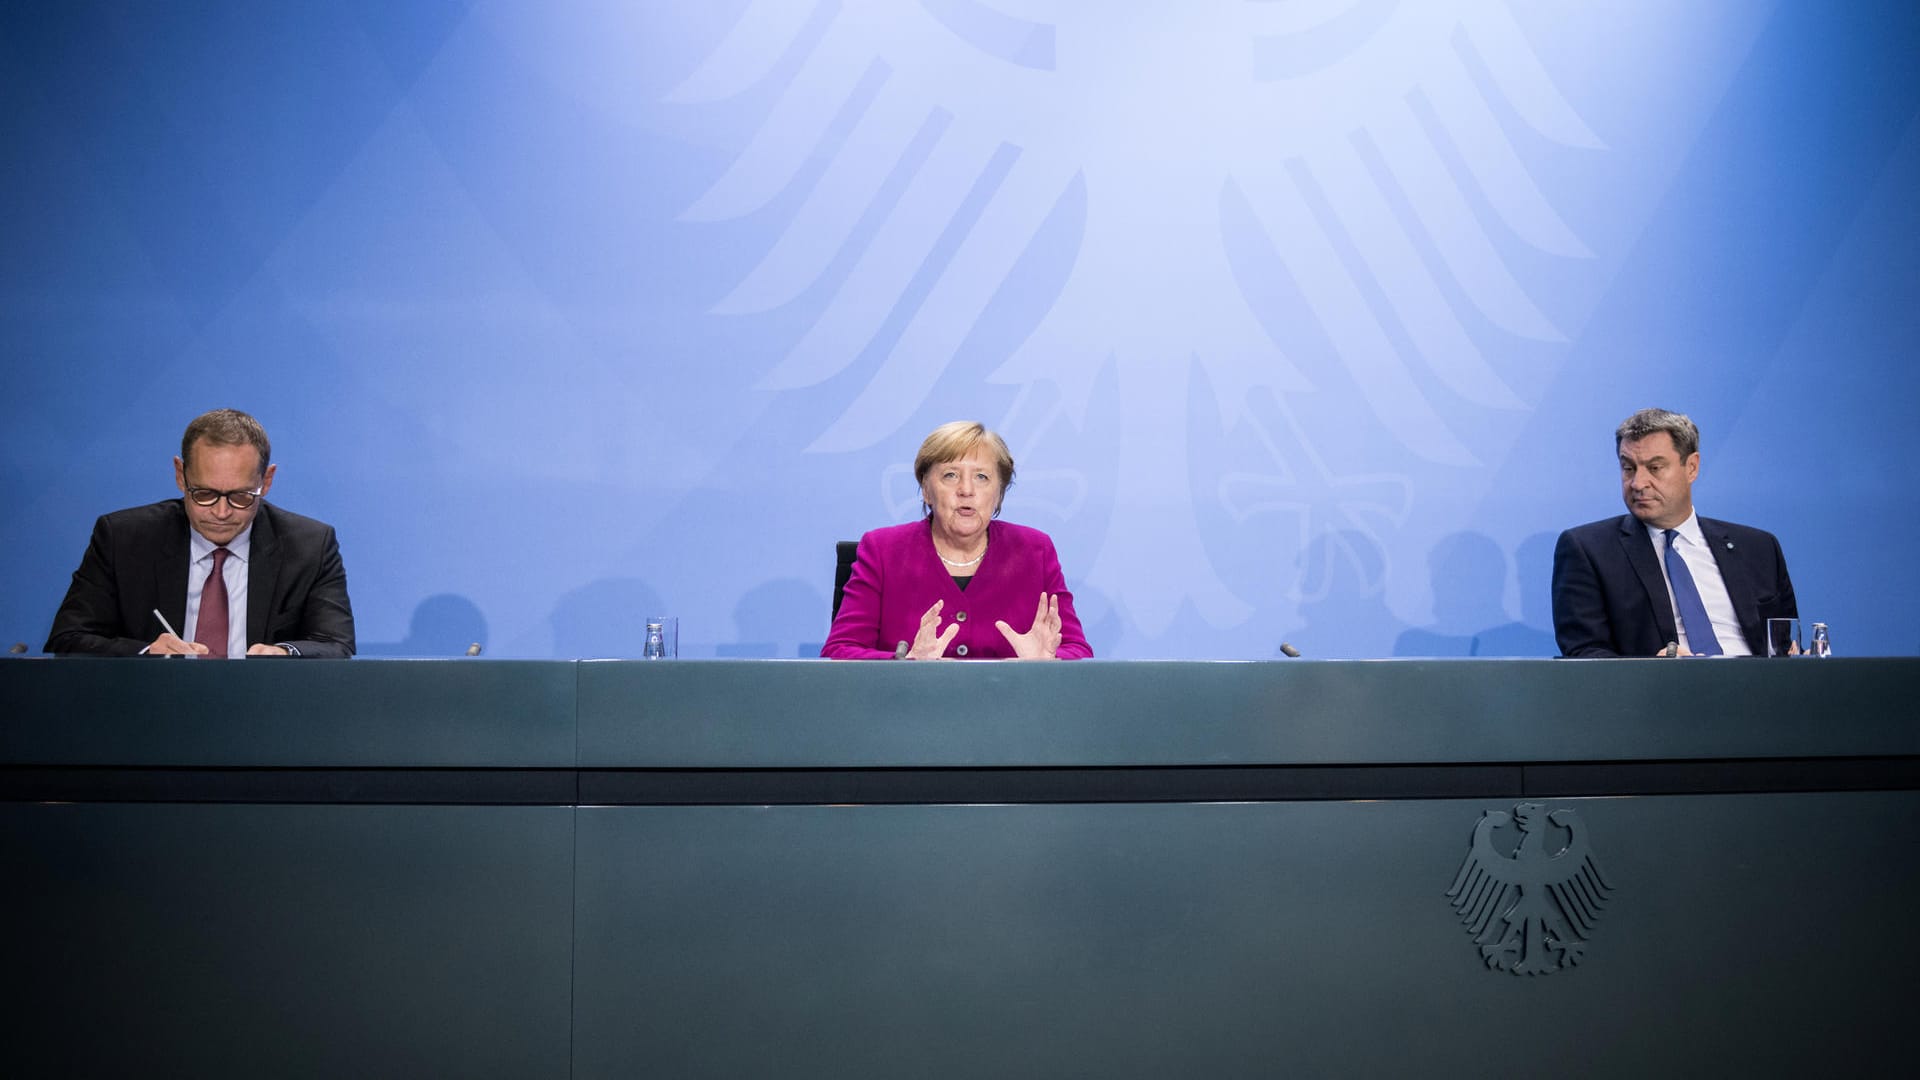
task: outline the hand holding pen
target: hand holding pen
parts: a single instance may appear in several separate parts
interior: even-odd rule
[[[152,612],[164,631],[146,649],[147,655],[186,656],[202,656],[209,652],[208,647],[200,643],[182,639],[159,609],[155,608]]]

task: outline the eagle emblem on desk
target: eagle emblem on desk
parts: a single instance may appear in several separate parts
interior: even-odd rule
[[[1548,974],[1580,963],[1603,906],[1613,890],[1592,853],[1588,828],[1571,808],[1546,812],[1543,804],[1527,802],[1516,805],[1512,813],[1500,810],[1487,811],[1474,828],[1471,846],[1447,895],[1473,937],[1488,968],[1520,975]],[[1496,831],[1516,824],[1521,838],[1510,850],[1496,839]]]

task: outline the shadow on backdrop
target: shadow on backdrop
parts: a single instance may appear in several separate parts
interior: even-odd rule
[[[665,614],[659,594],[640,579],[610,578],[594,581],[563,594],[549,617],[554,643],[553,657],[561,659],[639,658],[645,638],[645,625],[648,615]],[[683,619],[680,628],[681,655],[685,657],[688,627]]]
[[[1471,655],[1490,657],[1553,657],[1560,654],[1552,627],[1551,594],[1551,565],[1557,533],[1543,532],[1527,537],[1515,548],[1514,557],[1522,619],[1486,630],[1477,635]]]
[[[466,597],[455,594],[437,594],[422,600],[413,613],[406,636],[398,642],[359,643],[356,651],[358,656],[411,657],[466,656],[470,646],[478,644],[484,649],[488,641],[486,620],[478,607]]]
[[[1435,622],[1427,626],[1408,629],[1398,637],[1393,655],[1407,657],[1462,657],[1476,655],[1477,638],[1481,632],[1510,623],[1502,602],[1508,574],[1508,559],[1497,543],[1485,534],[1465,530],[1444,537],[1430,550],[1428,560]]]
[[[1312,540],[1301,558],[1298,605],[1304,624],[1284,638],[1309,658],[1342,659],[1370,659],[1390,655],[1396,636],[1406,627],[1385,602],[1386,560],[1381,544],[1359,530],[1330,530]],[[1276,641],[1273,655],[1280,655]]]
[[[763,658],[786,657],[818,658],[824,641],[824,623],[820,614],[831,606],[827,595],[797,578],[772,580],[753,587],[743,594],[732,613],[737,640],[716,645],[716,656],[723,658]]]

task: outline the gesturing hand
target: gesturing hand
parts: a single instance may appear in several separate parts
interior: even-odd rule
[[[1042,592],[1039,597],[1035,618],[1029,631],[1023,634],[1016,633],[1006,621],[996,621],[996,626],[1020,659],[1054,659],[1061,640],[1061,621],[1058,608],[1058,596]]]
[[[936,601],[922,616],[916,636],[906,658],[915,660],[938,659],[942,657],[948,645],[959,630],[959,622],[950,623],[944,632],[938,630],[939,616],[945,601]]]

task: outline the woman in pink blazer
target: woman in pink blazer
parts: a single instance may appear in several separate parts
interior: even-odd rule
[[[869,531],[861,538],[855,563],[822,655],[838,659],[890,659],[903,654],[906,659],[967,658],[1083,659],[1093,656],[1072,606],[1052,541],[1038,530],[996,520],[1015,467],[1004,440],[978,423],[958,421],[940,426],[925,439],[914,463],[928,517],[921,521]]]

